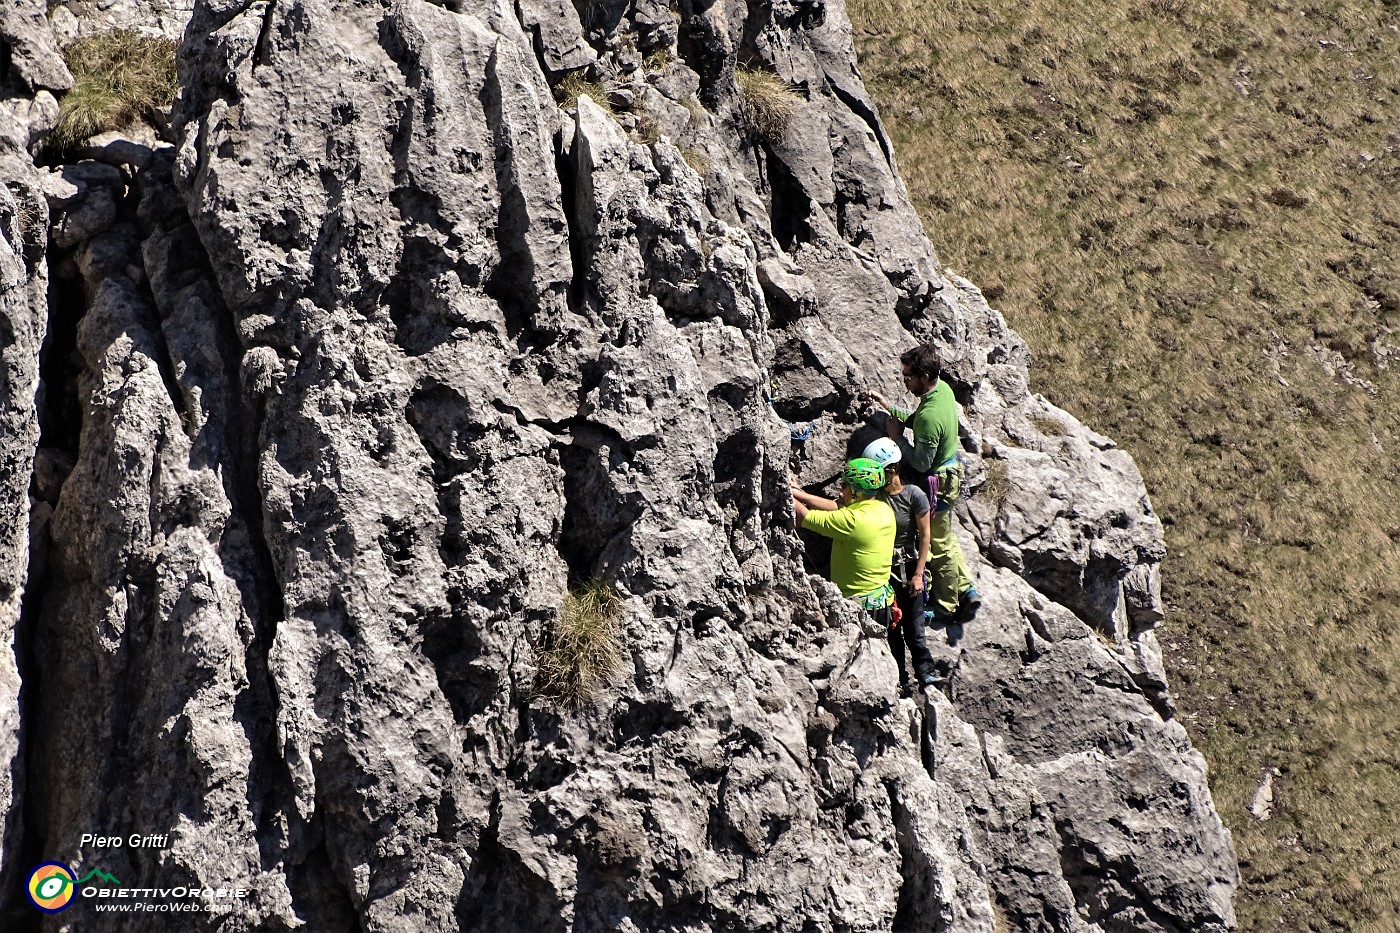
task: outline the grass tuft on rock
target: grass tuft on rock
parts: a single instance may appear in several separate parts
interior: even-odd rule
[[[646,113],[639,113],[636,118],[636,123],[633,135],[636,141],[644,145],[650,145],[660,141],[662,134],[660,125],[655,118]]]
[[[1009,474],[1009,466],[1005,460],[997,459],[987,459],[985,463],[985,476],[982,483],[975,492],[976,496],[983,499],[991,504],[999,511],[1004,505],[1010,493],[1011,485]]]
[[[711,160],[705,151],[696,147],[681,148],[680,153],[683,159],[692,170],[703,179],[709,174],[713,167]]]
[[[139,119],[148,119],[170,106],[179,87],[175,61],[177,44],[168,38],[150,36],[131,30],[118,29],[79,39],[64,50],[64,57],[74,79],[73,88],[62,98],[60,120],[47,141],[48,148],[60,152],[70,151],[95,134],[124,128]]]
[[[546,649],[539,657],[534,690],[536,697],[553,701],[568,708],[577,709],[585,706],[619,669],[623,659],[621,632],[622,601],[616,590],[606,581],[595,579],[568,592]]]
[[[567,74],[554,89],[556,100],[565,111],[576,111],[578,97],[587,96],[598,106],[609,113],[613,112],[607,88],[603,83],[588,80],[583,69]]]
[[[670,47],[662,47],[653,51],[644,58],[643,63],[644,70],[649,73],[661,73],[666,71],[674,60],[674,55]]]
[[[771,144],[781,140],[803,99],[793,88],[772,72],[740,67],[736,69],[736,79],[740,92],[739,114],[745,131],[754,142]]]

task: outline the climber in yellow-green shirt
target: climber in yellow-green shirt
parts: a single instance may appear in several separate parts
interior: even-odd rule
[[[798,526],[832,539],[831,577],[844,596],[854,599],[884,622],[895,597],[889,581],[896,530],[896,518],[891,506],[875,497],[885,484],[883,469],[873,460],[858,458],[848,462],[843,472],[839,508],[834,511],[812,510],[794,494],[794,506]]]

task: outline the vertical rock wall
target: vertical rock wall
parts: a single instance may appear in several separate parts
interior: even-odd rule
[[[50,512],[45,501],[30,503],[31,484],[51,492],[55,487],[52,462],[35,460],[41,434],[37,408],[41,353],[48,319],[46,247],[49,213],[40,178],[28,149],[52,128],[58,117],[56,94],[70,87],[71,79],[37,0],[9,3],[0,13],[0,192],[0,886],[13,891],[19,880],[13,863],[22,830],[21,797],[25,783],[20,744],[21,655],[33,649],[20,625],[32,563],[42,573],[44,530]]]
[[[51,859],[147,884],[246,888],[230,912],[187,917],[191,930],[997,930],[1223,930],[1232,927],[1233,852],[1208,798],[1202,761],[1173,720],[1154,640],[1162,534],[1130,458],[1026,390],[1026,350],[972,286],[938,271],[857,73],[840,4],[428,3],[423,0],[207,0],[196,5],[183,41],[174,146],[113,145],[53,172],[33,168],[19,135],[6,156],[26,175],[9,196],[48,197],[54,287],[44,296],[44,243],[10,223],[0,255],[6,343],[0,502],[18,522],[0,544],[1,635],[37,645],[21,688],[0,654],[8,783],[7,872]],[[959,516],[987,607],[967,632],[940,633],[938,651],[961,664],[955,701],[899,702],[885,637],[805,565],[786,490],[790,469],[814,483],[840,466],[867,388],[896,392],[898,352],[924,338],[940,341],[965,412],[964,445],[976,494]],[[624,668],[590,706],[572,712],[534,694],[532,678],[569,586],[599,576],[624,596]],[[735,62],[775,71],[803,97],[781,140],[755,143],[740,120]],[[103,916],[87,903],[41,918],[11,884],[4,889],[7,929],[171,929],[168,915]],[[169,834],[162,848],[80,846],[90,832]],[[561,111],[555,86],[577,68],[604,85]],[[52,365],[33,404],[46,304]],[[24,594],[24,570],[39,554],[45,569]],[[42,532],[27,546],[25,505]]]

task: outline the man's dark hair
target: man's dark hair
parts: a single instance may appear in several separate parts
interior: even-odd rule
[[[938,351],[933,343],[925,343],[903,353],[900,358],[901,365],[915,375],[924,377],[931,381],[937,381],[941,374],[941,359]]]

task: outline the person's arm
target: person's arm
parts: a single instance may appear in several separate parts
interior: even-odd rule
[[[925,437],[921,437],[916,433],[915,440],[909,458],[910,465],[917,471],[921,473],[932,473],[936,465],[937,441]]]
[[[839,508],[838,503],[833,500],[813,494],[793,484],[791,491],[795,501],[800,502],[809,509],[815,509],[825,511],[834,511]]]
[[[909,585],[911,594],[916,594],[922,591],[924,572],[929,558],[931,546],[931,536],[930,511],[926,511],[916,516],[916,521],[919,543],[918,559]]]
[[[807,506],[796,495],[797,490],[793,490],[793,495],[795,518],[795,527],[801,528],[809,511]]]
[[[904,438],[905,431],[905,427],[902,421],[893,415],[887,412],[885,423],[885,433],[888,439],[898,442]]]
[[[868,390],[867,398],[888,414],[892,420],[896,421],[901,428],[907,424],[910,413],[892,406],[886,396],[875,390]],[[887,421],[887,429],[891,429]]]
[[[839,509],[833,512],[803,509],[800,525],[803,529],[815,532],[829,538],[840,538],[852,534],[855,530],[856,517],[851,509]]]

